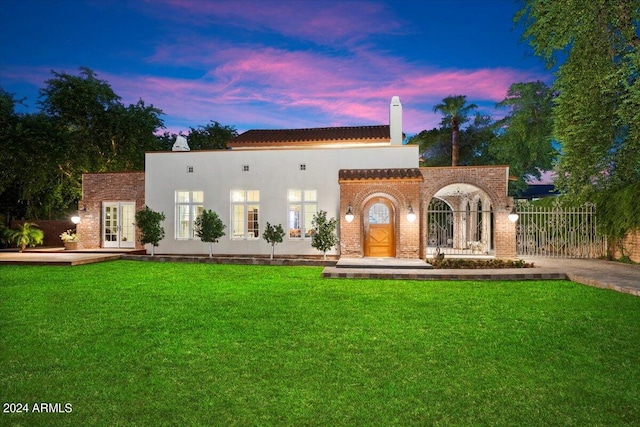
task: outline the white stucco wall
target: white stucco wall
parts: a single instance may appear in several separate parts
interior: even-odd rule
[[[206,254],[209,246],[198,239],[188,241],[175,239],[175,191],[204,191],[204,208],[216,211],[226,226],[226,234],[214,247],[214,254],[270,254],[270,245],[261,238],[257,240],[231,240],[231,213],[230,193],[232,189],[260,190],[260,205],[259,220],[261,237],[267,221],[273,224],[282,224],[287,231],[287,189],[314,190],[318,191],[318,210],[328,211],[328,217],[340,218],[338,171],[343,169],[410,168],[418,167],[418,146],[386,146],[388,147],[303,149],[232,151],[150,152],[146,154],[145,196],[147,205],[154,210],[164,212],[166,219],[163,224],[166,235],[155,250],[156,254]],[[287,232],[283,243],[276,245],[276,255],[289,254],[293,255],[320,254],[317,250],[312,248],[308,239],[290,239]],[[243,165],[249,165],[249,172],[243,172]],[[306,164],[306,170],[300,171],[300,164]],[[193,167],[193,173],[186,173],[189,166]],[[338,253],[334,250],[327,254]]]

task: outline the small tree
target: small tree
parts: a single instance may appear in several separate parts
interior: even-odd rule
[[[23,252],[27,246],[32,247],[42,243],[44,238],[44,232],[38,228],[37,224],[25,222],[23,224],[19,225],[14,229],[7,229],[4,233],[8,242],[14,244],[18,247],[20,252]]]
[[[225,235],[224,230],[226,227],[216,212],[209,210],[203,210],[201,214],[195,219],[196,235],[200,238],[202,242],[209,242],[209,257],[212,258],[212,249],[213,243],[217,243],[220,238]]]
[[[313,216],[312,226],[315,230],[312,237],[311,246],[323,252],[324,256],[324,260],[326,260],[326,252],[334,247],[338,244],[338,238],[336,234],[337,224],[338,226],[338,220],[334,218],[328,220],[326,211],[321,210]]]
[[[154,256],[154,249],[165,236],[165,232],[160,223],[166,219],[164,213],[159,213],[154,211],[147,206],[145,208],[137,212],[135,216],[136,221],[136,225],[141,231],[140,241],[143,245],[148,243],[152,244],[151,256]]]
[[[283,242],[283,238],[285,233],[281,224],[275,225],[271,225],[268,221],[266,224],[266,228],[263,234],[263,238],[269,243],[271,244],[271,254],[270,259],[273,259],[275,246],[278,242],[279,243]]]

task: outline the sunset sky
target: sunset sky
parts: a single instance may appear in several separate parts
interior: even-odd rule
[[[36,111],[38,94],[53,70],[77,75],[79,66],[89,67],[110,84],[126,105],[141,99],[163,110],[166,130],[177,133],[213,120],[240,130],[388,124],[390,97],[399,95],[404,109],[404,131],[409,135],[438,126],[442,115],[433,113],[433,106],[449,95],[467,95],[468,100],[480,106],[480,111],[498,118],[506,111],[494,109],[512,83],[539,80],[551,83],[552,75],[520,40],[521,29],[514,28],[512,19],[520,4],[512,0],[334,1],[298,1],[116,0],[5,0],[0,8],[0,86],[18,99],[26,98],[27,111]]]

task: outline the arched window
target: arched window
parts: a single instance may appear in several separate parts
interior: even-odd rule
[[[383,203],[375,203],[370,207],[369,212],[369,224],[390,224],[390,213],[389,209],[387,205]]]

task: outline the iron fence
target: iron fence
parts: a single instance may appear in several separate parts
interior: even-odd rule
[[[518,201],[515,206],[519,216],[516,228],[517,254],[524,256],[564,257],[571,258],[597,258],[606,255],[606,238],[598,231],[596,209],[594,204],[588,203],[575,207],[563,205],[556,199],[551,207],[538,206],[528,201]]]

